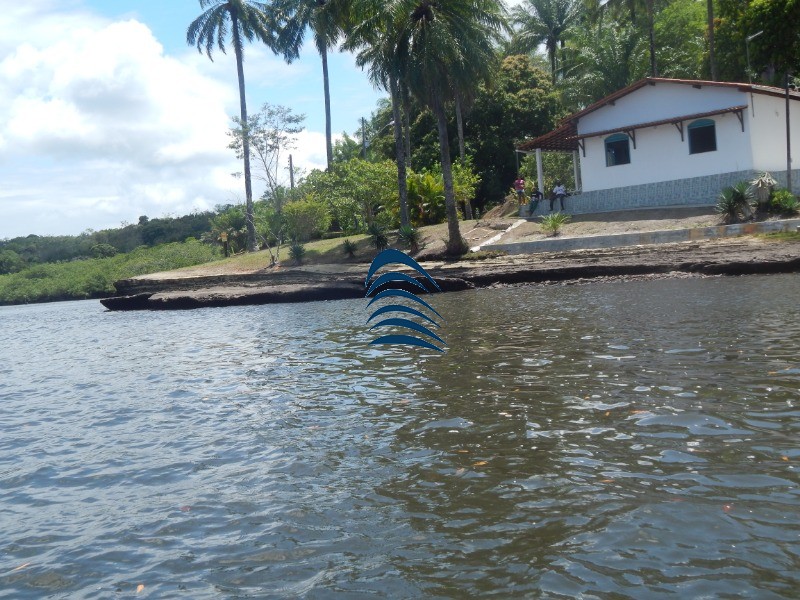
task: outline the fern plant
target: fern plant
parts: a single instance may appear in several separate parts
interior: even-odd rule
[[[357,244],[349,239],[345,239],[343,243],[343,249],[345,254],[350,258],[354,258],[357,248]]]
[[[559,235],[561,227],[570,222],[571,220],[571,216],[560,212],[556,212],[541,217],[541,229],[546,235],[555,236]]]
[[[409,225],[405,225],[400,227],[398,231],[398,237],[403,244],[408,248],[412,254],[413,254],[419,251],[421,239],[421,234],[419,230]]]
[[[380,252],[388,247],[389,243],[386,233],[386,229],[377,223],[373,223],[368,228],[368,232],[377,251]]]

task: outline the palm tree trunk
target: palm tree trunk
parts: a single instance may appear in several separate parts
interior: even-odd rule
[[[714,39],[714,21],[713,0],[707,0],[708,39],[709,49],[710,75],[712,81],[716,81],[718,77],[715,54]]]
[[[455,104],[457,128],[459,145],[459,153],[460,161],[462,168],[465,164],[465,148],[462,111],[461,106],[460,95],[457,91],[455,94]],[[472,220],[473,217],[470,200],[465,198],[464,205],[465,219]]]
[[[551,67],[552,83],[556,84],[556,47],[555,42],[552,47],[548,48],[550,59]]]
[[[457,256],[465,253],[468,249],[467,245],[461,236],[455,200],[449,144],[449,138],[447,128],[447,120],[440,91],[435,99],[433,107],[437,120],[441,160],[441,165],[444,184],[446,211],[448,226],[448,239],[446,249],[447,254]]]
[[[403,131],[405,147],[405,151],[406,165],[408,169],[412,169],[411,144],[410,121],[411,105],[410,94],[406,83],[401,79],[399,82],[401,97],[402,95],[403,113]]]
[[[245,84],[243,69],[243,59],[242,42],[236,12],[231,10],[232,32],[237,68],[240,102],[240,117],[243,130],[243,149],[244,171],[246,202],[246,213],[247,247],[248,251],[253,252],[257,249],[255,232],[250,161],[250,150],[247,109],[246,105]]]
[[[393,74],[390,75],[390,90],[392,109],[394,124],[393,128],[395,143],[398,180],[398,186],[401,226],[410,226],[410,221],[408,207],[406,161],[400,110],[400,105],[401,101],[399,88],[396,76]]]
[[[324,95],[326,126],[326,146],[327,168],[329,170],[333,162],[332,143],[332,137],[331,114],[330,101],[329,78],[327,52],[327,48],[323,45],[320,49],[320,53],[322,61],[323,71]]]
[[[646,0],[647,11],[650,55],[651,77],[657,77],[658,75],[656,61],[655,39],[654,28],[654,0]]]

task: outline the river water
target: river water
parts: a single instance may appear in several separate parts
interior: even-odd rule
[[[450,348],[442,355],[422,349],[371,346],[364,300],[166,312],[111,313],[93,301],[0,308],[0,597],[5,598],[646,598],[798,598],[800,583],[800,276],[784,275],[493,289],[429,297],[447,321],[441,331]]]

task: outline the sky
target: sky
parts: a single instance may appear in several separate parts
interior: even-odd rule
[[[243,180],[232,175],[242,170],[228,144],[230,117],[239,113],[237,76],[233,51],[212,54],[214,61],[186,44],[186,28],[201,12],[198,0],[27,0],[6,5],[0,13],[0,239],[29,235],[74,235],[138,222],[138,217],[178,216],[224,204],[244,202]],[[265,102],[288,106],[296,113],[306,115],[305,131],[298,136],[293,154],[294,164],[305,170],[325,167],[323,91],[321,63],[309,36],[299,59],[289,65],[262,44],[244,48],[248,111],[252,114]],[[350,54],[334,52],[329,56],[333,135],[356,131],[361,117],[369,116],[384,93],[373,88]],[[254,183],[254,194],[257,198],[264,189]]]

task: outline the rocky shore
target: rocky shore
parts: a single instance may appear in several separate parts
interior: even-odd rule
[[[753,236],[656,245],[500,256],[481,260],[451,262],[431,261],[421,263],[445,292],[503,285],[589,282],[597,280],[689,276],[714,276],[800,272],[800,242],[775,241]],[[171,272],[120,281],[115,284],[119,296],[100,301],[110,310],[159,310],[292,302],[302,302],[364,297],[364,281],[369,263],[353,265],[321,265],[305,267],[283,267],[238,274],[186,274]]]

